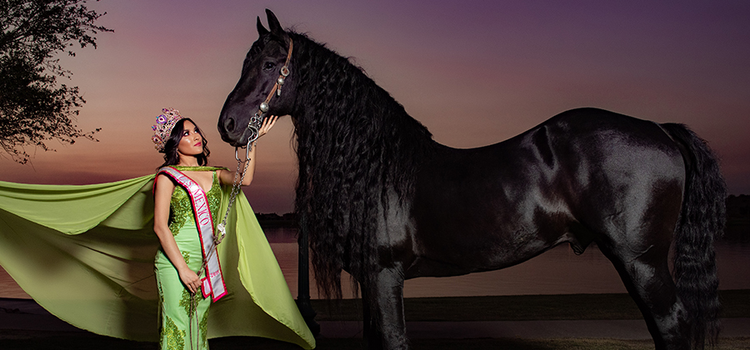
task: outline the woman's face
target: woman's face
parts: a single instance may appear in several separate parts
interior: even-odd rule
[[[201,154],[203,151],[203,141],[202,136],[199,131],[197,127],[193,123],[188,120],[186,120],[183,125],[182,137],[177,147],[178,153],[182,155],[193,156]]]

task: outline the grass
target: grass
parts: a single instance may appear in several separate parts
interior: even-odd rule
[[[412,350],[437,350],[460,349],[483,350],[497,349],[510,350],[639,350],[654,350],[653,341],[647,340],[621,340],[599,339],[546,339],[540,340],[503,338],[499,339],[420,339],[411,341]],[[713,350],[724,350],[747,349],[750,344],[750,338],[724,340]],[[317,344],[319,349],[341,350],[348,349],[365,349],[360,342],[351,341],[347,345],[340,342],[332,343],[322,341]]]
[[[410,321],[480,321],[640,319],[641,315],[634,303],[626,294],[583,294],[575,295],[467,297],[433,298],[413,298],[405,300],[406,319]],[[475,339],[413,339],[410,346],[414,350],[472,349],[477,350],[492,349],[519,350],[638,350],[653,349],[653,343],[649,340],[575,339],[561,338],[551,339],[479,338]],[[44,333],[0,330],[0,349],[67,349],[156,350],[159,344],[121,340],[83,332],[71,333]],[[337,302],[313,300],[313,308],[318,312],[317,321],[336,321],[361,320],[361,305],[359,300],[344,300]],[[293,345],[268,339],[247,337],[230,337],[210,340],[211,350],[257,349],[280,350],[300,348]],[[723,306],[723,317],[750,317],[750,290],[720,291],[720,296]],[[324,350],[365,349],[361,339],[347,338],[319,338],[318,349]],[[750,337],[737,338],[722,338],[715,350],[750,349]]]
[[[545,339],[482,338],[478,339],[415,339],[410,342],[412,350],[439,350],[460,349],[485,350],[493,349],[516,350],[653,350],[653,343],[649,340],[578,339]],[[73,336],[56,335],[45,337],[36,337],[25,339],[0,339],[0,348],[7,350],[65,349],[88,350],[100,349],[117,350],[158,350],[158,343],[135,342],[93,335]],[[294,345],[267,339],[247,337],[232,337],[228,338],[213,339],[209,341],[211,350],[237,350],[251,348],[257,350],[300,350]],[[366,349],[361,339],[318,339],[317,350],[345,350]],[[722,339],[714,350],[727,350],[750,349],[750,338],[740,338]]]

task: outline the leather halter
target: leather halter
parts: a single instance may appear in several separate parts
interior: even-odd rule
[[[258,112],[255,114],[261,114],[267,112],[269,108],[268,104],[276,91],[278,97],[281,95],[281,88],[284,83],[285,79],[290,73],[288,66],[291,58],[293,47],[293,43],[291,38],[289,38],[289,47],[287,56],[284,65],[280,70],[280,74],[277,81],[265,100],[260,106]]]
[[[259,130],[262,125],[262,115],[269,110],[269,104],[275,93],[279,97],[281,94],[282,86],[290,73],[288,66],[292,55],[293,47],[293,42],[291,38],[289,38],[289,47],[288,52],[284,66],[281,67],[279,76],[276,82],[264,101],[260,105],[258,110],[250,119],[247,128],[251,133],[248,138],[247,149],[249,153],[251,143],[259,137]]]

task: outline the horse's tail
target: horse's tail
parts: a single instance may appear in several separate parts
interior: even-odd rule
[[[677,294],[685,309],[690,331],[690,340],[694,348],[703,349],[707,337],[710,344],[715,344],[718,338],[720,305],[718,297],[718,281],[713,240],[723,234],[726,217],[726,186],[720,171],[717,158],[704,141],[684,125],[678,124],[662,124],[662,126],[680,146],[686,165],[686,181],[682,209],[676,231],[674,257],[674,272]]]

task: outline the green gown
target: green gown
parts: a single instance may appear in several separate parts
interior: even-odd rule
[[[207,332],[209,307],[211,303],[211,298],[204,298],[202,293],[191,294],[184,286],[176,269],[161,248],[156,255],[155,264],[160,306],[160,348],[164,350],[179,349],[208,349]],[[188,192],[181,185],[176,185],[170,201],[170,207],[169,228],[173,235],[179,249],[189,268],[197,273],[201,273],[202,263],[202,256],[201,245]],[[179,171],[213,171],[212,186],[206,194],[213,221],[216,225],[221,202],[221,186],[216,175],[216,168],[208,167],[174,167]]]
[[[99,334],[138,341],[158,341],[158,293],[153,261],[160,246],[153,229],[153,174],[136,178],[110,183],[78,186],[66,185],[35,185],[0,182],[0,264],[28,294],[51,313],[75,326]],[[241,190],[227,220],[227,236],[217,248],[228,294],[211,305],[207,323],[207,338],[233,336],[252,336],[269,338],[294,343],[306,349],[315,348],[315,340],[296,306],[276,260],[247,200]],[[221,192],[220,210],[215,215],[223,216],[228,204],[229,191],[225,186]]]

